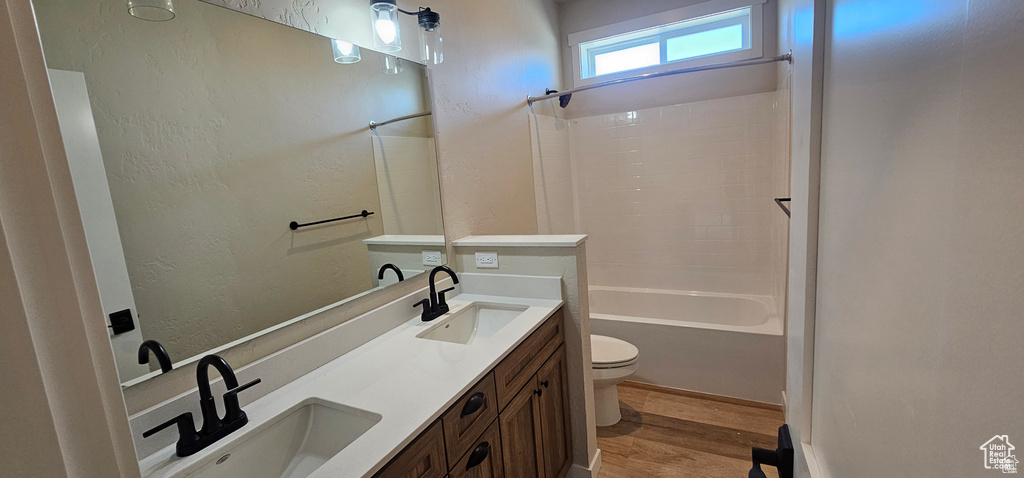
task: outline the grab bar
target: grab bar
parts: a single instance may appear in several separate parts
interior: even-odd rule
[[[295,221],[293,221],[289,224],[289,228],[294,231],[302,227],[317,225],[326,223],[338,221],[360,217],[365,218],[370,215],[374,215],[374,212],[368,212],[367,210],[363,210],[361,213],[353,215],[330,219],[313,222],[310,223],[300,224]]]
[[[791,198],[775,198],[774,200],[778,206],[782,209],[787,216],[787,217],[791,217],[791,211],[786,206],[781,203],[783,202],[787,202],[791,201]]]

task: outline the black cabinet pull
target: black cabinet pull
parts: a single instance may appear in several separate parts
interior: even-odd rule
[[[549,381],[546,380],[539,383],[545,388],[548,388],[549,386]]]
[[[460,418],[465,417],[474,413],[481,409],[485,402],[485,396],[482,392],[478,392],[470,397],[462,409]]]
[[[488,455],[490,446],[488,442],[483,442],[472,452],[467,463],[466,470],[468,470],[483,463]]]
[[[538,389],[534,391],[534,395],[535,393],[538,397],[542,396],[543,391],[542,389]]]

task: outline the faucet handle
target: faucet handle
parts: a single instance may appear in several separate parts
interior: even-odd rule
[[[414,304],[412,308],[416,308],[418,306],[422,306],[422,310],[421,319],[423,321],[429,321],[428,317],[431,312],[430,299],[424,299]]]
[[[229,423],[242,417],[243,415],[238,400],[237,395],[238,393],[258,384],[261,383],[261,379],[257,378],[256,380],[231,389],[224,393],[225,415],[224,421]]]
[[[181,438],[185,438],[186,436],[196,434],[192,412],[185,412],[151,429],[142,433],[143,438],[147,438],[171,426],[177,424]]]
[[[441,312],[448,312],[449,308],[446,302],[445,293],[455,290],[455,287],[451,287],[438,292],[437,295],[438,299],[438,310]]]
[[[257,378],[256,380],[250,382],[231,389],[226,391],[225,395],[237,395],[237,393],[245,390],[260,383],[261,383],[261,379]]]

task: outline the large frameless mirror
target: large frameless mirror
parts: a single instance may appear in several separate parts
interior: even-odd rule
[[[59,118],[103,306],[107,321],[121,380],[130,384],[161,373],[157,359],[141,366],[139,350],[144,341],[158,341],[176,366],[316,311],[407,279],[446,261],[428,83],[424,66],[196,0],[175,0],[171,21],[143,21],[127,13],[123,2],[107,0],[33,0]]]

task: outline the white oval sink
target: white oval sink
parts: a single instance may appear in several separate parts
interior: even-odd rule
[[[310,399],[275,417],[262,426],[253,430],[238,444],[217,454],[197,470],[186,475],[192,477],[302,478],[306,477],[380,421],[381,415],[371,412],[315,399]]]
[[[477,337],[489,337],[493,335],[529,308],[528,306],[484,303],[473,303],[440,318],[438,324],[417,335],[418,338],[462,344],[469,344]]]

